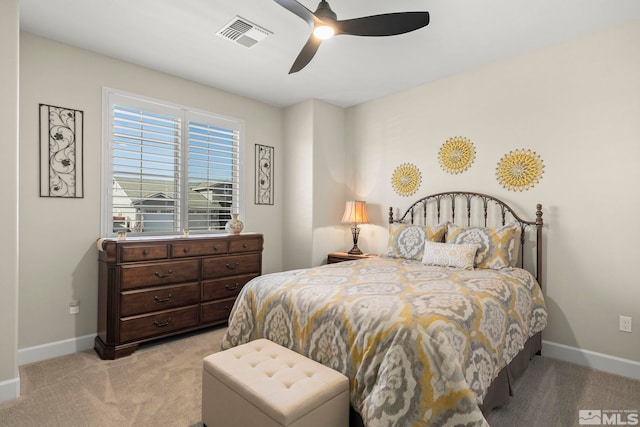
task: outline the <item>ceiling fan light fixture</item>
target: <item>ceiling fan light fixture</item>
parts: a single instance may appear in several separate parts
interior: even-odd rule
[[[296,58],[288,74],[296,73],[305,67],[315,55],[323,40],[330,38],[335,35],[346,35],[376,37],[393,36],[414,31],[429,24],[429,12],[397,12],[366,16],[344,20],[338,20],[336,14],[331,8],[326,0],[321,0],[315,12],[309,10],[297,0],[273,0],[278,4],[304,20],[313,30],[309,38]]]
[[[319,25],[314,28],[313,34],[318,38],[322,40],[324,40],[332,38],[335,33],[335,29],[332,26],[324,24],[325,25]]]

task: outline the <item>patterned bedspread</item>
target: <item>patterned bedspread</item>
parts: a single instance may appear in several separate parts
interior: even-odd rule
[[[372,258],[261,276],[254,279],[244,287],[232,311],[222,346],[227,348],[259,338],[267,338],[345,374],[350,380],[350,403],[361,415],[366,426],[487,425],[478,406],[483,400],[490,384],[498,373],[524,346],[525,340],[546,327],[546,312],[542,294],[534,278],[526,270],[462,270],[424,265],[417,261],[388,258]]]

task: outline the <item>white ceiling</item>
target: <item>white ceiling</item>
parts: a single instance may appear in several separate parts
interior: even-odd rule
[[[46,37],[279,106],[285,106],[313,98],[346,107],[503,59],[640,17],[640,0],[331,0],[330,4],[340,20],[375,14],[406,11],[430,11],[431,21],[428,26],[414,32],[392,37],[365,37],[339,36],[325,42],[309,65],[300,72],[289,75],[288,70],[308,37],[310,29],[304,21],[271,0],[20,0],[22,29]],[[217,31],[238,15],[274,33],[249,49],[215,35]],[[318,0],[298,0],[310,10],[316,10]]]

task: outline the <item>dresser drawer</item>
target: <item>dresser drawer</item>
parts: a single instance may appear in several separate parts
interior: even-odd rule
[[[219,321],[227,321],[230,313],[235,301],[235,298],[230,298],[228,299],[212,302],[205,303],[201,304],[201,323],[205,323]]]
[[[254,274],[252,275],[237,276],[230,278],[204,281],[202,284],[202,301],[209,301],[237,296],[244,285],[249,281],[259,275]]]
[[[121,289],[128,289],[184,282],[192,282],[198,280],[198,272],[199,260],[192,260],[161,262],[152,264],[130,265],[121,266]]]
[[[262,250],[262,239],[258,238],[243,238],[239,239],[235,239],[230,241],[229,252],[232,253],[253,252],[257,252]]]
[[[193,256],[214,255],[227,253],[229,249],[229,241],[220,239],[220,240],[211,241],[211,240],[202,242],[194,240],[194,241],[175,243],[171,244],[171,256],[175,258]]]
[[[121,300],[120,313],[122,317],[174,308],[184,306],[196,304],[200,302],[200,288],[198,282],[180,285],[162,286],[125,291],[121,293]]]
[[[167,258],[168,255],[167,244],[141,244],[139,245],[128,245],[120,247],[120,258],[121,262],[129,262],[162,259]]]
[[[206,258],[202,260],[202,265],[203,279],[222,277],[233,275],[239,275],[255,273],[260,274],[260,254],[251,254],[249,255],[245,255],[231,256],[219,258]]]
[[[182,329],[193,327],[198,325],[198,305],[172,310],[167,310],[151,314],[124,318],[120,320],[120,341],[125,342],[159,335]]]
[[[165,334],[182,329],[190,328],[198,325],[198,305],[172,310],[167,310],[141,316],[136,316],[120,319],[120,341],[124,342]]]

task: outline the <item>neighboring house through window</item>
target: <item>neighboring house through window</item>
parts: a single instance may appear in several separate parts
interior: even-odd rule
[[[240,158],[244,126],[242,121],[142,97],[104,89],[104,176],[102,220],[102,235],[109,236],[121,231],[140,235],[181,233],[184,228],[193,232],[209,232],[222,231],[231,214],[240,210],[241,165]]]

